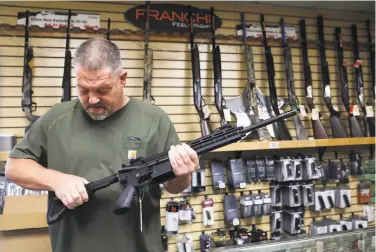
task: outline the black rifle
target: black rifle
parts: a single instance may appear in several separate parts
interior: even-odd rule
[[[71,60],[71,52],[69,48],[70,36],[70,26],[71,14],[71,10],[69,10],[68,15],[67,25],[66,34],[66,43],[65,54],[64,71],[62,84],[63,94],[61,101],[62,102],[70,101],[71,99],[71,65],[72,67]]]
[[[357,89],[358,100],[364,114],[363,117],[363,124],[366,137],[367,136],[375,136],[375,128],[374,117],[367,117],[366,114],[366,105],[364,100],[364,96],[362,70],[362,66],[360,63],[359,49],[358,45],[357,32],[357,28],[355,24],[354,23],[351,27],[352,31],[352,40],[354,56],[354,61],[355,73]]]
[[[268,80],[269,86],[269,91],[272,110],[268,111],[276,115],[280,115],[279,109],[275,83],[275,78],[274,62],[273,57],[270,46],[269,47],[267,43],[266,30],[264,19],[264,15],[261,15],[261,20],[260,25],[261,23],[262,33],[263,37],[262,37],[265,53],[265,59],[267,67]],[[277,139],[282,140],[292,140],[292,138],[284,122],[285,121],[277,121],[278,126],[278,130],[275,134]]]
[[[340,113],[334,109],[331,102],[330,89],[330,80],[328,63],[326,59],[325,43],[324,36],[324,29],[323,18],[320,14],[317,18],[318,30],[318,35],[319,39],[318,43],[320,54],[321,73],[322,77],[323,92],[324,100],[328,109],[330,113],[330,118],[329,116],[332,132],[333,138],[346,138],[347,136],[345,129],[342,124],[340,118]]]
[[[351,113],[350,102],[348,87],[348,76],[346,63],[344,60],[344,56],[342,44],[341,33],[341,28],[337,27],[335,30],[336,48],[337,52],[338,66],[339,73],[341,86],[341,94],[343,103],[348,113],[348,118],[350,133],[352,137],[364,137],[364,132],[363,132],[359,123],[356,117]]]
[[[111,30],[110,29],[111,20],[112,19],[108,18],[107,33],[107,40],[110,40],[110,34]]]
[[[25,134],[28,132],[36,120],[40,117],[32,115],[32,111],[36,111],[37,107],[36,103],[32,101],[33,90],[32,89],[32,70],[31,66],[33,65],[33,48],[29,44],[29,11],[26,11],[25,22],[25,34],[24,57],[24,66],[23,70],[22,89],[22,99],[21,103],[22,109],[25,113],[26,116],[30,123],[25,129]]]
[[[117,202],[114,211],[115,214],[122,214],[127,213],[132,204],[135,193],[137,189],[141,189],[141,187],[150,184],[160,184],[176,177],[170,163],[168,156],[168,152],[163,152],[147,158],[140,157],[131,161],[129,166],[123,165],[115,174],[87,184],[85,186],[90,197],[97,191],[118,182],[122,184],[125,188]],[[187,143],[199,156],[211,151],[241,140],[247,133],[275,122],[295,115],[296,111],[292,110],[275,117],[270,118],[248,127],[237,127],[228,125],[220,128],[212,133]],[[56,196],[52,191],[50,193],[47,216],[47,223],[52,224],[62,219],[68,210],[65,206]]]
[[[370,20],[371,19],[367,19],[366,21],[367,33],[368,46],[369,50],[370,60],[371,71],[372,79],[372,89],[373,99],[375,99],[376,92],[375,85],[375,47],[375,43],[372,43]],[[374,104],[373,100],[370,104]]]
[[[215,23],[214,8],[211,8],[211,16],[212,20],[211,20],[212,42],[212,54],[214,81],[215,104],[218,112],[220,116],[220,125],[223,126],[227,124],[224,114],[224,110],[226,102],[224,98],[223,99],[222,87],[222,83],[221,60],[221,55],[220,48],[217,44],[216,46],[215,37]]]
[[[205,101],[202,97],[201,92],[201,85],[200,66],[200,62],[198,45],[194,43],[194,34],[193,30],[192,17],[191,9],[190,7],[189,16],[190,42],[191,52],[192,71],[193,85],[194,104],[200,118],[200,122],[201,132],[202,136],[205,136],[211,133],[212,131],[209,125],[209,121],[210,115],[205,115],[204,111]]]
[[[144,46],[144,76],[143,95],[143,99],[146,103],[153,104],[154,104],[155,101],[151,94],[152,73],[153,65],[153,51],[149,46],[149,38],[150,16],[149,14],[150,10],[150,2],[147,2],[146,7],[145,25],[144,34],[145,41]]]
[[[307,41],[306,34],[306,29],[305,20],[301,18],[300,23],[300,37],[302,53],[303,61],[304,82],[305,84],[305,92],[307,105],[312,112],[315,107],[313,99],[312,76],[311,68],[308,59]],[[320,119],[320,113],[318,113],[318,118],[313,119],[311,118],[313,133],[315,139],[327,139],[328,136],[322,123]]]
[[[291,49],[288,44],[286,35],[285,30],[284,20],[282,17],[280,21],[281,31],[281,46],[283,50],[284,54],[285,75],[287,83],[288,97],[291,108],[296,110],[300,113],[299,105],[299,101],[295,94],[294,85],[294,78],[292,58]],[[295,127],[297,140],[307,140],[308,136],[301,120],[300,119],[299,114],[296,114],[293,119]]]

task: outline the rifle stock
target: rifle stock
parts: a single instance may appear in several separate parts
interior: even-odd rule
[[[337,52],[338,66],[339,73],[341,86],[341,94],[343,103],[348,113],[348,120],[350,132],[351,137],[364,137],[364,134],[358,121],[356,117],[351,113],[350,108],[350,101],[348,88],[347,67],[344,60],[344,56],[343,52],[341,36],[341,28],[337,27],[335,30],[336,48]]]
[[[301,18],[300,23],[300,36],[302,53],[303,63],[304,79],[305,91],[306,101],[309,108],[312,112],[315,108],[313,96],[312,85],[312,74],[310,64],[308,58],[307,40],[306,35],[306,29],[305,20]],[[318,118],[311,118],[312,127],[315,140],[316,139],[327,139],[328,136],[322,123],[320,119],[320,113],[318,113]]]
[[[145,158],[141,157],[131,161],[130,165],[126,166],[124,165],[114,174],[96,181],[91,182],[85,185],[90,200],[96,191],[106,188],[113,184],[119,182],[126,188],[117,202],[114,211],[115,214],[122,214],[127,213],[133,201],[134,196],[137,195],[137,189],[142,190],[142,187],[150,184],[159,184],[170,180],[176,177],[169,160],[168,156],[168,152],[163,152],[150,157]],[[247,127],[236,127],[228,125],[221,128],[207,135],[187,143],[198,155],[201,155],[214,150],[243,139],[248,132],[256,130],[261,127],[264,127],[275,122],[295,115],[297,112],[292,110],[275,117],[264,120],[254,125]],[[68,213],[69,209],[65,207],[53,192],[49,192],[48,210],[46,218],[48,225],[54,224],[62,219]]]
[[[372,42],[371,31],[370,19],[367,19],[366,22],[367,36],[368,44],[370,65],[371,69],[372,83],[372,89],[373,99],[375,99],[376,92],[375,85],[376,80],[375,79],[375,43]],[[374,104],[374,101],[372,101],[371,104]]]
[[[268,46],[265,28],[264,15],[261,15],[261,25],[263,38],[261,39],[263,40],[265,59],[267,67],[268,82],[269,86],[269,90],[271,106],[275,115],[279,115],[280,114],[279,109],[275,83],[275,76],[274,61],[270,46]],[[276,132],[276,137],[280,140],[292,140],[292,138],[284,122],[283,121],[279,121],[277,122],[278,126],[278,135]]]
[[[66,32],[66,37],[65,58],[64,69],[62,85],[63,92],[63,96],[61,100],[61,102],[71,101],[71,68],[72,66],[71,61],[72,55],[71,57],[71,52],[69,48],[70,36],[70,26],[71,14],[71,10],[69,10],[68,15],[67,27]]]
[[[40,117],[32,115],[32,112],[37,109],[37,104],[32,101],[33,90],[32,89],[32,70],[31,66],[33,65],[33,48],[29,44],[29,11],[26,11],[25,22],[25,34],[24,57],[23,71],[22,88],[22,98],[21,103],[22,109],[25,113],[26,117],[30,123],[25,129],[25,133],[27,133],[35,122]]]
[[[323,18],[320,14],[317,18],[318,32],[318,36],[319,40],[318,43],[320,55],[320,59],[322,79],[323,93],[324,100],[328,109],[330,113],[330,118],[329,116],[332,132],[333,138],[346,138],[347,136],[345,129],[342,124],[340,118],[340,113],[334,109],[331,102],[330,87],[330,83],[329,70],[328,63],[326,59],[326,52],[324,36],[324,29]]]

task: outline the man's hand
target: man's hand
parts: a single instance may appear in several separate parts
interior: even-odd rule
[[[186,144],[182,144],[182,145],[171,146],[169,151],[168,153],[171,166],[173,168],[174,172],[177,177],[187,175],[189,175],[195,171],[196,171],[199,166],[199,159],[197,154],[191,147]]]
[[[90,182],[85,179],[78,176],[67,174],[59,174],[58,178],[56,178],[56,182],[54,183],[53,188],[57,198],[59,198],[67,208],[72,209],[76,208],[78,206],[83,204],[83,203],[88,201],[88,195],[86,189],[84,185]]]

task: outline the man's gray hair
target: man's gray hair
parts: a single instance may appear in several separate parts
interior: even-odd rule
[[[118,74],[123,70],[121,58],[119,49],[116,44],[106,39],[100,38],[92,38],[83,42],[77,49],[74,56],[73,62],[76,69],[77,64],[90,71],[94,71],[107,68],[110,68],[113,74]]]

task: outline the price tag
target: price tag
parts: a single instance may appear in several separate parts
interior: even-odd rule
[[[371,106],[366,106],[366,117],[374,117],[373,107]]]
[[[303,117],[307,117],[307,113],[305,109],[304,105],[300,105],[299,108],[300,112]]]
[[[352,114],[355,116],[360,116],[359,106],[357,105],[353,105]]]
[[[269,148],[272,149],[279,149],[279,142],[270,142],[269,144]]]
[[[223,109],[225,121],[227,122],[231,121],[231,114],[229,109]]]
[[[233,220],[233,225],[235,226],[239,225],[239,220],[240,219],[236,218],[234,219]]]
[[[219,187],[220,189],[224,189],[225,187],[225,183],[223,182],[219,182]]]
[[[259,104],[258,106],[257,104],[257,109],[259,118],[260,120],[264,120],[265,119],[264,116],[264,112]]]
[[[355,68],[359,68],[361,65],[361,61],[359,59],[355,62],[354,66]]]
[[[243,182],[241,183],[240,184],[240,188],[243,188],[241,189],[246,188],[246,184],[247,183]]]
[[[328,85],[326,85],[324,91],[324,96],[327,97],[331,97],[330,94],[330,86]]]
[[[251,122],[249,118],[246,113],[236,113],[235,115],[236,115],[237,120],[237,124],[238,128],[240,126],[246,127],[251,125]]]
[[[317,109],[312,109],[312,120],[319,120],[319,113]]]
[[[307,97],[309,98],[313,98],[312,93],[312,86],[308,86],[307,89]]]
[[[211,112],[206,104],[205,106],[204,104],[203,109],[204,117],[205,119],[209,118],[209,117],[211,113]]]

